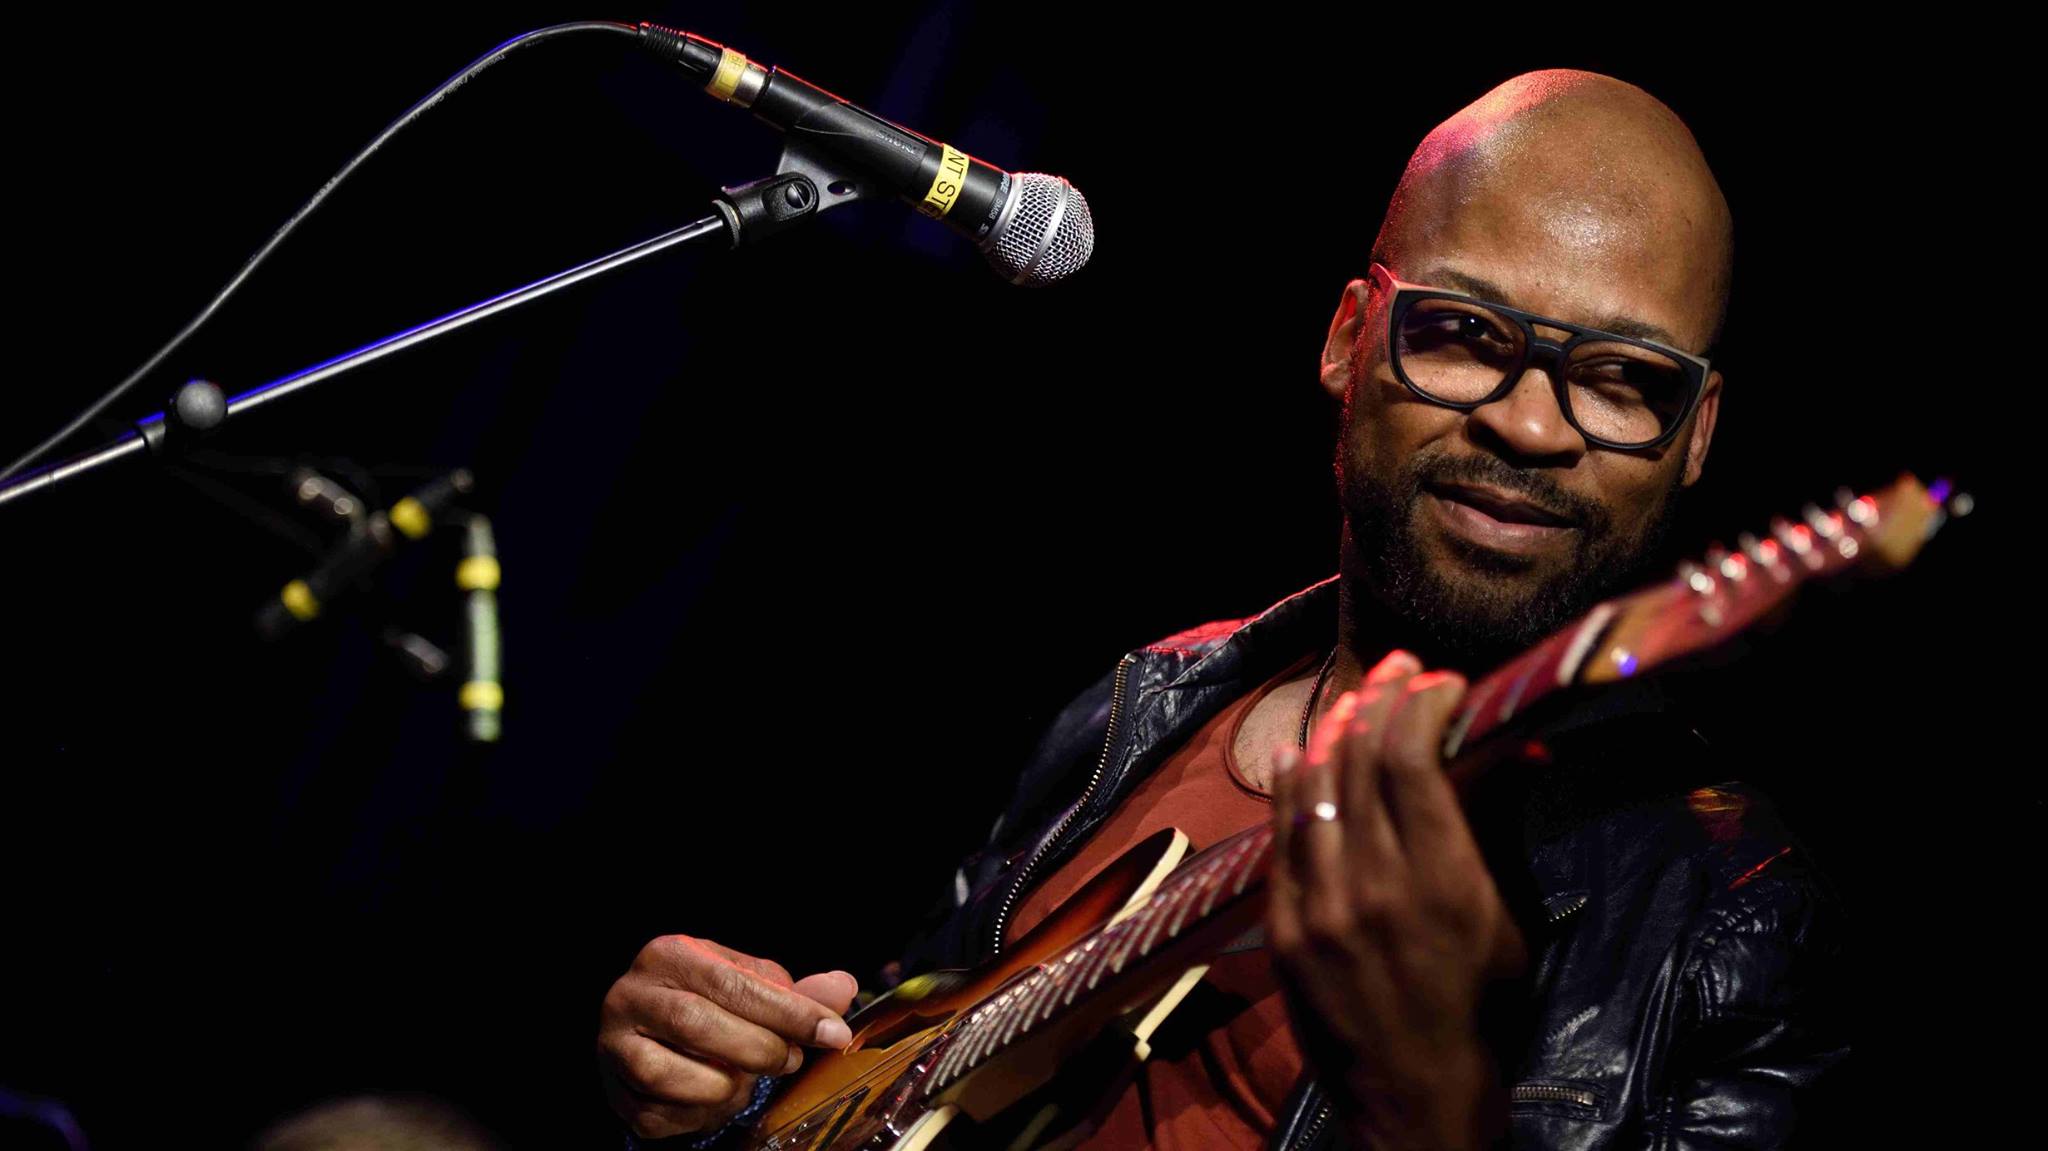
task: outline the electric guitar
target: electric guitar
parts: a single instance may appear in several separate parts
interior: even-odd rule
[[[1126,852],[1004,953],[979,969],[931,973],[910,979],[849,1017],[853,1041],[841,1052],[816,1053],[776,1094],[745,1146],[751,1151],[921,1151],[936,1140],[1017,1151],[1062,1147],[1088,1132],[1085,1111],[1149,1054],[1149,1038],[1207,971],[1206,962],[1262,922],[1271,828],[1260,823],[1189,857],[1186,834],[1168,828]],[[1587,690],[1708,655],[1736,635],[1779,613],[1803,583],[1853,570],[1892,571],[1905,565],[1948,517],[1968,512],[1968,498],[1905,476],[1878,494],[1842,499],[1832,512],[1809,506],[1798,521],[1777,520],[1764,537],[1743,536],[1734,550],[1716,549],[1663,582],[1606,603],[1470,687],[1446,734],[1443,759],[1461,789],[1511,745],[1515,723],[1552,697]]]

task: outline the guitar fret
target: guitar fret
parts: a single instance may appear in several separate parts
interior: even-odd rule
[[[1511,720],[1515,714],[1524,692],[1536,676],[1538,665],[1532,662],[1512,682],[1496,714],[1496,723],[1503,724]]]
[[[931,1079],[936,1089],[950,1084],[965,1050],[965,1035],[971,1028],[972,1016],[948,1033],[946,1052],[935,1069]]]
[[[1190,911],[1195,909],[1198,903],[1205,902],[1193,896],[1215,890],[1220,886],[1218,872],[1227,873],[1227,867],[1232,853],[1227,854],[1190,883],[1190,897],[1181,902],[1166,932],[1169,938],[1177,937],[1186,920]]]
[[[1613,604],[1602,604],[1592,612],[1573,634],[1570,644],[1558,667],[1556,681],[1559,687],[1568,686],[1576,676],[1591,648],[1601,632],[1617,612]]]
[[[1128,920],[1123,926],[1130,928],[1123,933],[1123,937],[1118,946],[1114,949],[1109,957],[1108,968],[1111,973],[1120,973],[1126,960],[1136,943],[1137,933],[1134,920]]]
[[[1094,958],[1094,953],[1100,942],[1100,936],[1092,936],[1081,945],[1071,951],[1072,963],[1061,970],[1052,994],[1041,1003],[1037,1014],[1038,1018],[1049,1018],[1061,1005],[1072,1002],[1082,987],[1083,974]],[[1026,1026],[1036,1023],[1037,1019],[1028,1019]]]
[[[1490,676],[1482,680],[1471,689],[1468,700],[1463,705],[1458,723],[1452,728],[1451,744],[1460,746],[1471,734],[1473,727],[1481,725],[1481,718],[1486,712],[1486,703],[1498,690],[1496,679]]]
[[[967,1070],[967,1059],[981,1032],[981,1025],[987,1014],[985,1010],[971,1015],[956,1037],[950,1056],[951,1066],[948,1073],[949,1080],[957,1080]]]
[[[1233,897],[1240,896],[1251,879],[1262,873],[1262,869],[1256,865],[1263,861],[1272,844],[1272,833],[1269,826],[1259,828],[1257,833],[1247,840],[1254,846],[1250,864],[1241,870],[1232,888]]]
[[[1087,957],[1087,949],[1083,947],[1070,948],[1063,957],[1052,978],[1048,981],[1049,992],[1027,1008],[1022,1028],[1028,1031],[1030,1027],[1041,1019],[1050,1017],[1061,1001],[1061,995],[1074,981],[1075,974]]]
[[[1096,976],[1086,983],[1092,987],[1097,984],[1095,980],[1124,969],[1124,956],[1130,953],[1130,944],[1137,942],[1137,933],[1130,929],[1130,920],[1125,920],[1120,924],[1116,924],[1116,942],[1107,948],[1102,955],[1102,963],[1096,967]]]
[[[1151,928],[1141,947],[1141,954],[1150,953],[1162,933],[1169,939],[1175,935],[1188,907],[1194,902],[1216,871],[1222,860],[1220,856],[1206,862],[1183,876],[1175,876],[1176,880],[1159,909]]]
[[[1166,923],[1168,913],[1186,901],[1193,891],[1196,880],[1191,880],[1177,885],[1169,892],[1161,892],[1166,898],[1157,901],[1157,906],[1153,908],[1147,926],[1137,950],[1140,956],[1149,955]]]
[[[970,1056],[971,1065],[984,1062],[996,1052],[1002,1044],[1006,1023],[1013,1018],[1018,1000],[1024,989],[1029,986],[1028,980],[1025,984],[1013,984],[1011,990],[1005,993],[1002,1006],[989,1022],[985,1035]]]
[[[1033,1004],[1036,999],[1042,997],[1053,981],[1043,967],[1020,995],[1013,1005],[997,1046],[1007,1046],[1030,1017]]]
[[[1104,936],[1103,943],[1097,952],[1087,971],[1085,980],[1079,982],[1069,993],[1066,1002],[1071,1003],[1080,992],[1094,988],[1105,970],[1110,956],[1121,933],[1113,931]]]
[[[1211,887],[1199,910],[1199,914],[1204,917],[1209,916],[1227,886],[1235,892],[1241,891],[1246,878],[1245,861],[1256,848],[1260,837],[1259,832],[1269,836],[1270,828],[1262,827],[1247,837],[1232,851],[1233,859],[1230,871]]]
[[[1077,975],[1063,1000],[1067,1004],[1071,1004],[1080,992],[1093,987],[1109,950],[1108,937],[1105,933],[1099,933],[1090,940],[1088,949],[1094,953],[1081,973]]]
[[[1193,899],[1183,904],[1168,932],[1170,936],[1177,936],[1190,910],[1195,910],[1198,918],[1206,918],[1223,888],[1241,862],[1250,842],[1249,838],[1240,837],[1239,841],[1230,845],[1196,881],[1203,894],[1198,910]]]
[[[1012,1034],[1019,1030],[1026,1031],[1036,1022],[1040,1009],[1047,1003],[1056,1002],[1064,982],[1064,973],[1078,957],[1079,953],[1077,949],[1070,948],[1052,965],[1045,969],[1039,986],[1020,1003],[1017,1023],[1012,1030]],[[1005,1035],[1006,1043],[1011,1036]]]
[[[978,1035],[966,1055],[965,1063],[968,1068],[976,1067],[984,1058],[999,1032],[1001,1019],[1006,1008],[1014,996],[1014,988],[1004,992],[993,1005],[989,1018],[981,1024]]]

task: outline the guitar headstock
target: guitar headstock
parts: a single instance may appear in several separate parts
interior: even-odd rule
[[[1717,646],[1780,609],[1807,582],[1857,571],[1888,572],[1905,567],[1949,517],[1968,514],[1971,499],[1943,479],[1929,489],[1908,473],[1880,491],[1859,496],[1844,489],[1830,511],[1809,504],[1796,521],[1779,517],[1762,537],[1744,534],[1733,550],[1716,547],[1700,560],[1681,565],[1674,579],[1604,604],[1598,613],[1611,620],[1573,668],[1572,680],[1586,685],[1613,682]]]

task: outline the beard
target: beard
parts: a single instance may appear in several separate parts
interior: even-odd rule
[[[1366,630],[1370,602],[1395,617],[1397,631],[1409,633],[1437,665],[1488,671],[1548,637],[1608,597],[1638,582],[1660,555],[1678,511],[1682,467],[1638,531],[1621,530],[1608,506],[1564,488],[1543,471],[1518,468],[1491,453],[1453,454],[1441,439],[1410,456],[1389,480],[1375,475],[1359,458],[1342,455],[1353,441],[1347,429],[1339,441],[1338,489],[1345,516],[1343,580],[1355,627]],[[1527,498],[1570,519],[1575,526],[1572,550],[1560,570],[1553,561],[1495,551],[1444,535],[1449,560],[1431,556],[1424,546],[1420,499],[1431,484],[1461,481],[1490,485]],[[1356,635],[1345,637],[1360,654],[1386,648],[1386,636]]]

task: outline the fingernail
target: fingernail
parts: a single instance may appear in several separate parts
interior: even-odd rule
[[[1421,668],[1420,661],[1412,654],[1402,649],[1395,649],[1387,654],[1367,675],[1366,682],[1370,684],[1376,684],[1418,672]]]
[[[841,1018],[831,1017],[820,1021],[815,1031],[814,1040],[817,1045],[837,1049],[842,1049],[852,1042],[852,1034],[847,1024]]]
[[[1455,672],[1440,670],[1439,671],[1418,673],[1409,681],[1408,692],[1419,693],[1450,683],[1461,683],[1463,678]]]
[[[780,1074],[787,1075],[793,1073],[802,1063],[802,1052],[800,1048],[791,1047]]]

